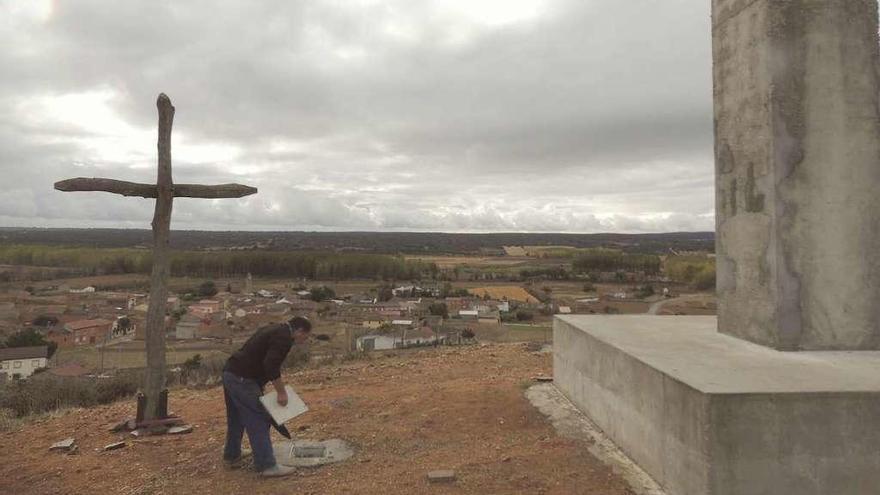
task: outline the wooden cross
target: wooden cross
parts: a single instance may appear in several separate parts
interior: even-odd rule
[[[167,416],[166,403],[162,396],[165,386],[165,316],[170,268],[169,235],[173,197],[208,198],[238,198],[257,193],[257,188],[236,184],[210,185],[186,184],[174,184],[172,180],[170,140],[175,107],[164,93],[158,96],[157,102],[158,114],[158,178],[156,184],[145,184],[102,178],[76,178],[55,182],[55,189],[66,192],[81,191],[103,191],[122,195],[156,199],[152,224],[153,242],[153,259],[150,294],[146,323],[146,346],[147,368],[143,392],[146,400],[143,412],[143,420],[161,419]]]

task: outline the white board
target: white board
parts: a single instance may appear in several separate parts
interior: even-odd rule
[[[280,425],[291,419],[308,411],[308,407],[293,389],[288,385],[284,387],[288,396],[288,401],[287,406],[283,407],[278,404],[277,399],[277,392],[274,390],[262,396],[260,400],[278,425]]]

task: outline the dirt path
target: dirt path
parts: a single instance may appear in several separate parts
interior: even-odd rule
[[[425,350],[402,356],[301,371],[288,376],[312,410],[288,425],[300,438],[323,439],[337,437],[349,441],[358,449],[352,461],[303,472],[290,479],[264,480],[247,471],[226,471],[219,460],[226,427],[221,388],[172,391],[171,409],[196,426],[192,435],[129,440],[125,449],[99,453],[94,450],[119,439],[105,429],[112,421],[132,413],[131,401],[73,412],[27,425],[19,430],[0,434],[0,492],[22,494],[74,494],[97,493],[144,494],[208,493],[217,494],[422,494],[588,494],[621,495],[631,493],[620,478],[590,454],[585,445],[557,436],[550,424],[522,396],[533,375],[550,373],[551,355],[528,352],[521,343],[469,348]],[[433,469],[455,469],[459,479],[454,485],[429,485],[424,476]],[[70,435],[77,438],[80,454],[69,456],[47,452],[49,445]]]
[[[705,294],[693,294],[673,298],[663,299],[656,302],[652,303],[646,312],[646,314],[657,315],[666,305],[694,300],[701,300],[710,297]]]
[[[679,298],[672,298],[668,299],[662,299],[651,304],[645,314],[657,315],[663,306],[671,302],[679,300]]]

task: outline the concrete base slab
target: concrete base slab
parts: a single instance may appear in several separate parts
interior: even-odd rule
[[[635,495],[668,495],[649,475],[623,453],[584,413],[579,410],[551,383],[540,383],[526,389],[525,395],[532,405],[548,418],[560,436],[586,443],[589,452],[602,462],[611,467],[614,472],[623,477]]]
[[[872,493],[880,483],[880,351],[827,351],[783,353],[716,332],[716,317],[596,316],[558,316],[554,322],[554,377],[556,386],[671,495],[747,495],[793,493],[808,495]]]
[[[351,458],[354,454],[353,448],[346,442],[340,439],[332,439],[321,441],[302,440],[278,442],[274,444],[274,454],[278,463],[286,466],[307,467],[317,467],[322,465],[341,462]]]

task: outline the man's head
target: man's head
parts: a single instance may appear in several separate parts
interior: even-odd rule
[[[292,331],[292,338],[296,344],[302,344],[307,341],[311,331],[312,326],[309,319],[301,316],[296,316],[288,321]]]

